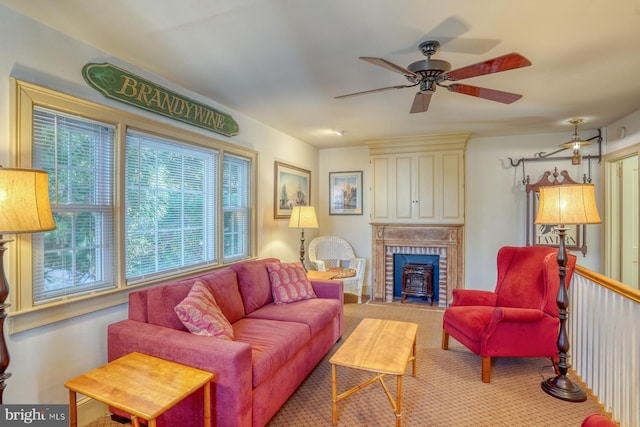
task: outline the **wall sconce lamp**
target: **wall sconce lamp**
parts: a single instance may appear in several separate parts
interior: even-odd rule
[[[541,386],[544,391],[552,396],[566,401],[581,402],[586,400],[586,393],[569,379],[566,374],[571,365],[567,361],[567,354],[570,347],[566,329],[567,310],[569,303],[565,281],[566,275],[566,267],[568,259],[565,243],[566,225],[571,224],[594,224],[602,223],[596,205],[594,186],[590,184],[580,184],[576,185],[559,185],[540,188],[540,196],[539,207],[535,223],[557,226],[559,245],[557,259],[560,284],[556,302],[557,302],[560,323],[557,343],[559,359],[558,367],[559,375],[542,382]]]
[[[306,272],[305,262],[304,264],[305,253],[304,240],[305,242],[304,231],[305,228],[318,228],[318,223],[314,207],[309,206],[298,206],[292,208],[290,219],[288,227],[291,228],[297,228],[301,230],[300,245],[300,260]]]
[[[560,147],[566,149],[573,148],[573,154],[571,157],[571,161],[572,165],[577,165],[581,164],[582,158],[580,152],[580,148],[583,146],[591,145],[591,141],[587,141],[582,139],[578,134],[577,127],[578,129],[578,124],[582,123],[584,119],[573,119],[568,122],[574,125],[574,133],[571,140],[565,143],[560,145]]]
[[[4,381],[12,375],[6,372],[10,359],[4,335],[4,321],[7,315],[6,308],[10,306],[5,302],[9,294],[9,286],[5,275],[3,258],[7,248],[5,244],[14,241],[10,239],[4,239],[3,234],[11,234],[32,233],[53,230],[56,226],[51,212],[48,187],[48,174],[44,171],[37,170],[4,168],[0,167],[0,404],[2,404],[2,394],[6,386]]]

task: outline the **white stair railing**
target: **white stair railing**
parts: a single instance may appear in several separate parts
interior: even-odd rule
[[[573,370],[587,386],[603,407],[621,427],[640,427],[640,291],[577,265],[570,291],[569,318],[569,330],[571,338],[571,362]]]

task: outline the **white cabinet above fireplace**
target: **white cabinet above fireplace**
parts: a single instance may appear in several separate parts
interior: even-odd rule
[[[371,200],[372,222],[400,223],[449,224],[464,224],[464,149],[470,134],[455,134],[372,141],[366,142],[369,147],[372,177]]]

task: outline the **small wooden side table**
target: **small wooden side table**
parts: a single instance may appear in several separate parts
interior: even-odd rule
[[[133,427],[139,427],[139,417],[148,420],[148,427],[155,427],[157,417],[200,388],[204,387],[204,415],[205,427],[211,427],[210,382],[215,377],[213,373],[207,372],[136,352],[133,352],[66,382],[64,386],[69,389],[70,407],[70,427],[77,427],[77,410],[76,393],[80,393],[106,404],[131,413]]]
[[[327,271],[309,270],[307,272],[307,276],[309,280],[329,280],[334,278],[337,274],[336,272]]]

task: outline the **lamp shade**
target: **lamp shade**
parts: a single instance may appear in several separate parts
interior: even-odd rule
[[[292,208],[290,219],[288,227],[291,228],[318,228],[318,224],[315,212],[315,209],[311,206],[299,206]]]
[[[594,224],[602,222],[598,212],[595,197],[594,185],[589,184],[580,184],[576,185],[561,185],[542,187],[540,189],[540,195],[539,206],[535,223],[540,224],[566,225],[569,224]]]
[[[50,205],[48,187],[48,173],[40,170],[0,168],[0,234],[13,234],[38,232],[52,230],[56,227],[53,218]]]

